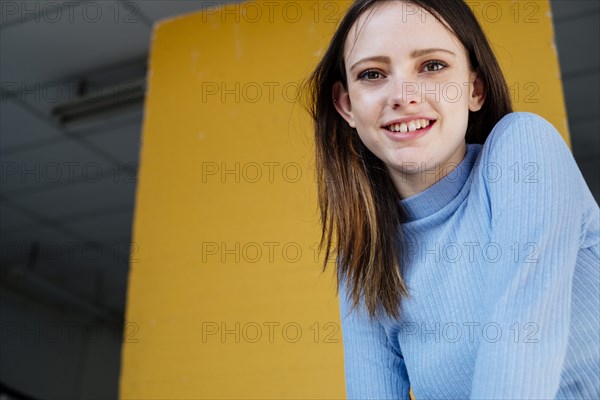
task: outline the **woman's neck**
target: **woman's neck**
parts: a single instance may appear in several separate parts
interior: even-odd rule
[[[446,176],[456,168],[462,161],[466,154],[467,146],[464,142],[451,157],[443,163],[435,163],[434,168],[420,168],[409,173],[388,169],[392,180],[401,200],[403,200],[422,192]]]

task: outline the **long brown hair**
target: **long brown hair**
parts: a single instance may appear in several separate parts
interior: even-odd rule
[[[347,90],[347,80],[343,55],[346,38],[355,21],[365,12],[389,0],[356,0],[350,7],[336,31],[324,56],[307,81],[309,96],[308,109],[314,121],[318,196],[322,229],[320,247],[325,253],[323,270],[332,254],[337,254],[336,266],[337,288],[345,281],[354,306],[358,305],[362,298],[370,316],[374,317],[382,312],[389,317],[400,318],[399,305],[409,294],[400,272],[400,262],[404,249],[400,226],[405,217],[400,205],[400,199],[383,162],[367,149],[356,133],[336,111],[332,98],[332,88],[339,80]],[[509,90],[499,65],[481,27],[467,5],[461,0],[411,0],[403,2],[416,5],[431,13],[457,37],[466,49],[472,70],[477,72],[485,90],[485,102],[478,112],[470,112],[465,139],[467,143],[484,143],[494,125],[505,115],[512,111]]]

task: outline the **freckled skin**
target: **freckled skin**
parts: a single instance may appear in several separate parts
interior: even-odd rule
[[[339,81],[334,87],[333,94],[337,111],[356,130],[362,141],[386,166],[401,198],[407,198],[424,190],[453,170],[464,158],[466,151],[465,137],[469,111],[478,111],[484,102],[484,91],[475,73],[471,72],[466,50],[459,40],[432,15],[414,5],[409,5],[398,0],[385,3],[360,17],[349,33],[344,50],[344,57],[348,79],[347,91]],[[383,126],[391,121],[413,116],[437,120],[425,134],[410,140],[397,140],[387,134]],[[416,55],[414,51],[438,49]]]

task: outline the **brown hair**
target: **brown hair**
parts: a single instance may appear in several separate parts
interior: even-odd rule
[[[308,108],[315,125],[316,167],[319,205],[322,229],[320,250],[325,252],[323,270],[332,254],[337,254],[336,271],[338,290],[342,279],[346,282],[354,307],[363,299],[371,318],[382,312],[398,319],[401,300],[410,295],[400,273],[400,261],[404,247],[400,226],[405,216],[400,206],[399,197],[383,162],[367,149],[356,133],[336,111],[332,98],[332,88],[338,80],[347,88],[344,58],[344,45],[350,29],[361,15],[388,0],[356,0],[350,7],[337,29],[323,58],[308,79],[306,87],[310,93]],[[465,138],[467,143],[484,143],[494,125],[505,115],[512,111],[509,90],[498,63],[483,31],[468,6],[461,0],[411,0],[403,2],[416,5],[431,13],[457,37],[466,49],[472,71],[476,71],[484,87],[486,101],[478,112],[469,112],[469,120]]]

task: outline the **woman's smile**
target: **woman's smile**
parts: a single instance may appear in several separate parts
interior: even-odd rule
[[[413,140],[423,135],[428,132],[436,121],[435,119],[430,119],[426,117],[408,117],[395,120],[391,122],[384,124],[382,128],[390,139],[403,141],[406,140]]]

